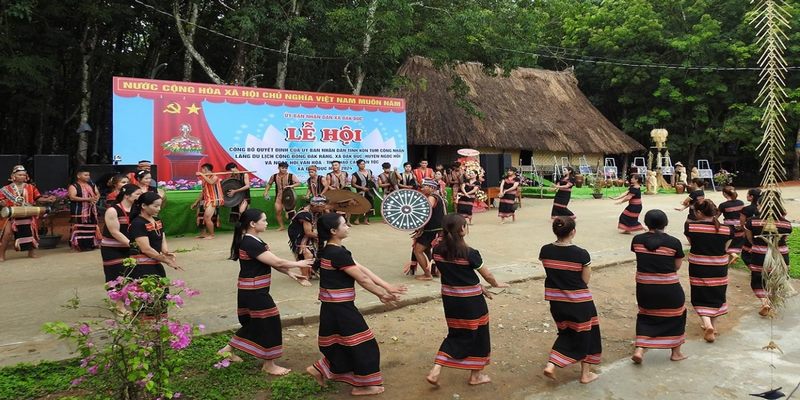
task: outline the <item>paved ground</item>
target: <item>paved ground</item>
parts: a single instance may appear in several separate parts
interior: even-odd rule
[[[0,366],[43,359],[61,359],[69,356],[69,349],[41,331],[42,323],[55,320],[74,321],[87,312],[66,310],[59,307],[77,293],[85,304],[98,304],[104,293],[102,286],[103,277],[99,251],[76,254],[62,248],[40,252],[41,258],[36,260],[21,258],[22,254],[8,253],[9,260],[1,264],[0,293],[0,320],[5,323],[0,335]],[[487,266],[502,280],[514,282],[543,275],[543,269],[536,259],[540,246],[553,240],[549,225],[550,201],[526,199],[515,223],[499,225],[495,210],[477,215],[467,241],[482,253]],[[226,260],[231,236],[225,233],[212,242],[186,238],[169,239],[171,248],[192,250],[178,255],[185,272],[168,271],[169,277],[183,279],[192,287],[200,290],[202,295],[189,300],[183,313],[186,319],[205,324],[210,332],[229,329],[238,326],[235,314],[237,263]],[[422,283],[401,275],[401,267],[410,255],[410,242],[407,233],[394,230],[383,224],[374,223],[370,226],[356,226],[345,244],[353,253],[356,259],[390,281],[407,283],[410,290],[403,303],[408,304],[438,297],[439,282]],[[578,235],[575,242],[591,251],[595,265],[616,264],[633,259],[629,249],[630,237],[618,234],[616,228],[617,218],[624,206],[614,205],[611,200],[574,200],[570,207],[578,216]],[[315,288],[302,288],[280,274],[275,274],[271,291],[287,324],[315,321],[319,309]],[[673,219],[667,231],[680,237],[685,213],[672,210],[684,197],[675,195],[644,196],[644,209],[661,208]],[[262,236],[278,256],[290,258],[285,232],[269,231]],[[375,298],[359,289],[357,304],[364,311],[378,311],[384,308]],[[784,190],[786,198],[800,198],[800,188],[795,187]],[[800,202],[788,202],[790,216],[800,215]],[[723,201],[720,193],[708,193],[708,197],[718,202]]]
[[[713,345],[697,340],[687,342],[682,351],[691,357],[683,362],[670,362],[668,350],[649,351],[642,365],[636,365],[626,358],[609,365],[602,366],[600,377],[597,381],[588,385],[582,385],[574,381],[554,388],[552,392],[527,395],[526,400],[547,399],[575,399],[579,398],[602,399],[742,399],[753,393],[761,393],[781,386],[787,397],[800,382],[800,335],[796,334],[800,323],[800,298],[794,297],[779,318],[773,321],[774,341],[781,347],[783,354],[777,351],[769,352],[761,348],[770,342],[770,325],[754,313],[746,314],[732,332],[721,336]],[[796,398],[800,393],[799,389],[792,398]]]

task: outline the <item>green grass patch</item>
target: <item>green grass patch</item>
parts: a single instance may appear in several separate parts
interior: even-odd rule
[[[223,332],[215,334],[195,337],[192,343],[182,354],[184,365],[183,369],[174,380],[176,392],[182,392],[182,398],[212,400],[249,399],[265,396],[273,400],[319,400],[324,398],[325,393],[335,390],[336,386],[330,384],[328,388],[320,388],[312,378],[304,374],[292,373],[283,377],[270,377],[260,371],[261,361],[244,355],[244,362],[231,364],[228,368],[217,369],[212,366],[219,360],[216,351],[226,345],[233,332]],[[87,396],[86,391],[91,389],[90,384],[83,384],[77,389],[70,390],[70,382],[81,373],[76,359],[57,362],[43,362],[39,364],[21,364],[10,367],[0,368],[0,400],[31,399],[51,395],[58,399],[96,398],[94,396]]]
[[[790,258],[789,273],[791,277],[796,279],[800,279],[800,230],[793,230],[791,234],[787,239],[787,243],[789,247],[790,254]]]
[[[80,374],[80,369],[76,360],[57,362],[44,362],[37,364],[19,364],[15,366],[0,369],[0,399],[5,400],[27,399],[34,398],[57,392],[68,390],[72,380]]]

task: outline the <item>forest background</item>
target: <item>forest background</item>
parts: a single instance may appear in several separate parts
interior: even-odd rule
[[[116,75],[298,90],[390,96],[403,85],[425,85],[396,77],[397,68],[411,55],[426,56],[441,66],[470,60],[483,63],[490,74],[499,68],[531,67],[558,70],[573,68],[582,90],[608,119],[645,146],[650,145],[649,131],[657,127],[668,128],[672,159],[692,163],[698,158],[710,158],[716,165],[739,169],[742,175],[755,175],[758,168],[756,149],[763,131],[759,126],[760,109],[753,103],[758,93],[758,50],[751,21],[753,4],[739,0],[195,0],[0,0],[0,153],[73,155],[73,164],[110,161],[112,144],[111,77]],[[800,0],[787,0],[792,14],[787,54],[787,165],[794,179],[799,179],[800,123]],[[463,81],[454,75],[452,89],[465,111],[480,117],[480,111],[469,103]]]

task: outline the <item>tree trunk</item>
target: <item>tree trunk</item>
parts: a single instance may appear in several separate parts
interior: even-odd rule
[[[375,16],[378,0],[372,0],[369,6],[366,23],[366,30],[362,47],[361,60],[356,66],[356,81],[353,90],[353,95],[359,95],[362,88],[366,73],[363,66],[365,58],[369,52],[372,36],[375,31]]]
[[[293,32],[290,31],[287,35],[281,47],[281,57],[278,62],[277,67],[276,80],[275,87],[278,89],[285,89],[285,81],[288,69],[288,55],[293,35]],[[290,13],[292,17],[297,17],[299,14],[298,0],[292,0]]]
[[[196,3],[191,3],[191,13],[186,32],[186,36],[189,43],[193,46],[199,9]],[[193,62],[192,55],[187,49],[184,53],[183,81],[187,82],[191,81]]]
[[[186,50],[199,65],[214,83],[222,85],[224,83],[220,77],[214,72],[212,67],[208,64],[202,55],[197,51],[192,42],[187,35],[187,33],[184,29],[178,2],[177,0],[173,2],[173,13],[178,33]]]
[[[796,135],[796,140],[794,148],[795,158],[793,163],[792,174],[792,180],[800,180],[800,127],[799,125]]]
[[[91,92],[89,82],[89,64],[97,39],[97,30],[87,25],[84,31],[83,39],[81,43],[82,62],[81,67],[82,71],[81,78],[81,95],[79,129],[79,135],[78,148],[76,160],[78,165],[84,165],[87,161],[88,145],[89,140],[87,131],[83,129],[88,123],[91,98]]]

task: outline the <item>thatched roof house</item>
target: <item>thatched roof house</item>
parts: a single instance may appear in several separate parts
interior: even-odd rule
[[[499,70],[496,76],[487,75],[480,63],[463,63],[449,69],[436,69],[430,60],[420,57],[411,57],[400,69],[398,74],[412,81],[398,94],[406,99],[409,146],[447,146],[497,150],[506,153],[530,152],[540,154],[574,156],[593,155],[595,159],[605,154],[625,154],[645,150],[643,146],[616,127],[599,112],[579,89],[574,74],[569,71],[555,71],[527,68],[516,69],[506,78]],[[453,72],[461,77],[469,89],[467,96],[481,114],[482,118],[470,114],[457,105],[453,91]]]

